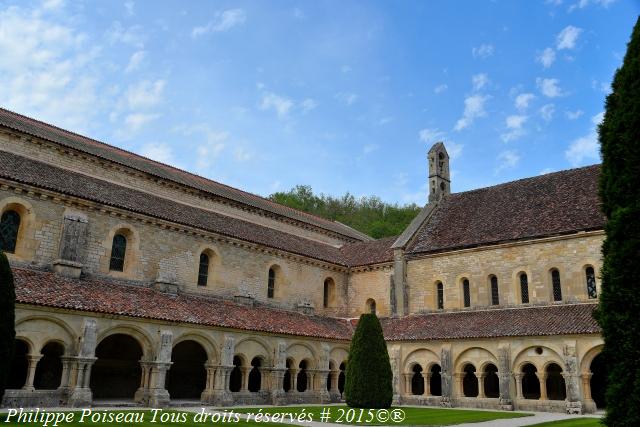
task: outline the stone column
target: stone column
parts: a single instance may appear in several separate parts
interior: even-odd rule
[[[450,346],[444,346],[441,350],[440,365],[441,363],[441,377],[442,391],[441,406],[446,407],[452,407],[451,399],[453,395],[452,384],[452,365],[451,350]]]
[[[566,394],[566,412],[570,414],[582,414],[583,410],[582,402],[580,399],[579,387],[577,353],[575,343],[571,343],[574,345],[565,345],[563,348],[563,354],[565,369],[562,374],[565,380]]]
[[[592,398],[590,381],[593,375],[590,371],[589,373],[583,373],[581,376],[582,383],[583,397],[585,401],[589,401],[593,400]]]
[[[423,374],[424,386],[424,395],[427,396],[431,396],[430,381],[432,374],[433,373],[429,372],[425,374]]]
[[[150,362],[150,368],[149,395],[149,406],[154,407],[162,407],[167,406],[170,402],[170,397],[168,392],[165,387],[166,374],[172,363],[170,362]]]
[[[405,386],[402,382],[400,363],[400,347],[397,345],[393,345],[388,347],[388,351],[392,373],[392,388],[393,392],[392,401],[396,404],[400,403],[401,395],[404,394],[403,390]]]
[[[511,396],[511,375],[512,377],[510,358],[510,348],[507,343],[499,346],[498,351],[498,371],[497,373],[499,381],[499,403],[502,410],[513,410],[514,408]]]
[[[290,391],[295,392],[297,392],[297,379],[298,369],[294,368],[291,368],[290,371],[291,384],[291,388]]]
[[[463,382],[465,374],[464,372],[460,373],[460,372],[454,374],[457,392],[456,395],[459,397],[464,397],[464,389]]]
[[[60,358],[63,366],[60,385],[58,389],[61,390],[67,390],[69,387],[69,381],[71,373],[71,366],[74,358],[68,356],[64,356]]]
[[[338,380],[339,372],[337,371],[331,371],[329,375],[330,375],[330,391],[333,392],[339,392],[338,387]]]
[[[240,369],[242,377],[241,386],[241,392],[245,392],[248,391],[249,375],[250,369],[252,368],[242,366]]]
[[[33,385],[38,361],[42,358],[41,354],[37,355],[27,355],[28,367],[28,371],[26,381],[23,387],[23,390],[31,391],[35,390]]]
[[[540,388],[540,396],[539,400],[543,401],[548,399],[547,398],[546,383],[547,373],[545,372],[537,372],[535,373],[539,380]]]
[[[78,344],[78,355],[72,365],[72,376],[75,380],[75,384],[71,384],[73,389],[69,397],[68,405],[72,407],[86,407],[91,405],[92,399],[92,393],[90,389],[90,382],[91,368],[96,359],[94,356],[97,343],[97,324],[95,319],[85,318],[83,324],[83,333]]]
[[[214,403],[215,377],[216,379],[216,365],[212,363],[206,363],[205,368],[207,375],[205,388],[201,395],[201,401],[204,403]]]
[[[515,373],[514,376],[516,383],[516,399],[521,399],[525,396],[523,396],[522,387],[522,382],[523,374],[521,373]]]
[[[403,377],[404,381],[403,380],[404,385],[403,390],[404,388],[404,394],[407,395],[412,395],[411,378],[412,374],[408,373],[403,373]]]
[[[485,398],[484,383],[484,381],[486,377],[486,373],[482,372],[480,373],[476,373],[475,375],[477,379],[478,383],[478,398]]]
[[[317,381],[317,389],[319,389],[319,392],[321,403],[328,403],[332,400],[327,386],[327,381],[330,371],[323,369],[318,369],[315,374]]]

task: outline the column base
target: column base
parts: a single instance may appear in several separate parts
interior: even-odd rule
[[[581,415],[583,412],[583,407],[582,402],[578,401],[572,401],[574,402],[567,401],[566,404],[566,413],[569,414]]]
[[[170,400],[170,395],[166,389],[154,389],[149,391],[148,396],[148,406],[156,408],[169,406]]]
[[[68,400],[68,406],[73,407],[89,407],[92,403],[92,392],[90,388],[75,388],[70,392]]]
[[[507,411],[512,411],[514,410],[514,406],[512,401],[509,399],[501,399],[503,398],[499,399],[499,404],[501,409]]]
[[[440,402],[440,406],[443,407],[450,408],[453,406],[450,398],[445,396],[443,396]]]
[[[231,392],[222,390],[214,390],[211,396],[212,401],[215,405],[224,406],[232,406],[234,402],[234,399]]]

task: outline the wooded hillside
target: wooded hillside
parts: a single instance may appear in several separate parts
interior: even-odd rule
[[[355,229],[375,238],[379,238],[399,235],[419,212],[422,207],[412,204],[402,206],[386,203],[376,196],[357,198],[349,193],[341,197],[335,197],[323,194],[316,195],[310,186],[299,185],[286,192],[277,192],[270,195],[269,199],[278,203],[351,226]]]

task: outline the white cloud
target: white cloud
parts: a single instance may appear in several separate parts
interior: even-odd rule
[[[522,111],[526,110],[529,106],[530,102],[534,99],[535,99],[535,95],[531,93],[521,93],[516,97],[515,102],[515,106],[518,110]]]
[[[577,119],[583,115],[583,111],[578,109],[579,110],[573,111],[567,111],[565,112],[566,116],[569,120],[573,120]]]
[[[548,68],[552,65],[556,58],[556,54],[554,50],[552,48],[548,47],[547,48],[543,50],[543,52],[538,55],[536,59],[537,61],[538,62],[542,64],[544,68]]]
[[[125,28],[119,21],[115,21],[107,32],[106,35],[107,40],[112,44],[120,43],[132,46],[138,49],[142,49],[144,47],[145,37],[140,26],[136,25]]]
[[[128,16],[133,16],[135,13],[135,3],[132,1],[126,1],[124,4],[125,9],[127,17]]]
[[[499,164],[496,169],[496,173],[497,173],[505,169],[511,169],[517,166],[520,160],[520,155],[514,150],[506,150],[501,152],[498,156]]]
[[[314,99],[309,98],[304,100],[300,103],[301,110],[302,108],[303,113],[306,113],[317,108],[318,104]]]
[[[275,94],[271,92],[267,92],[263,94],[262,100],[260,105],[260,109],[265,110],[274,110],[279,118],[285,118],[288,114],[294,103],[291,99],[281,96]]]
[[[246,20],[246,15],[243,9],[230,9],[222,12],[218,12],[215,17],[215,19],[209,22],[204,26],[195,27],[192,31],[191,35],[194,38],[215,32],[225,32],[237,26],[244,24]]]
[[[243,147],[237,147],[235,151],[234,156],[237,162],[244,162],[248,161],[253,158],[253,153]]]
[[[167,164],[173,164],[174,162],[172,148],[167,144],[160,143],[162,144],[147,144],[143,146],[141,151],[141,155],[150,159]]]
[[[494,53],[494,46],[491,44],[481,44],[481,45],[472,49],[472,54],[474,58],[479,58],[484,59],[489,57],[493,55]]]
[[[525,133],[523,126],[528,119],[528,117],[524,115],[511,115],[506,118],[505,123],[506,128],[508,132],[501,134],[501,139],[505,142],[509,142],[517,139],[524,135]]]
[[[578,166],[588,161],[590,162],[599,160],[599,147],[597,127],[602,121],[605,113],[599,113],[591,118],[592,128],[588,134],[573,141],[565,152],[565,156],[572,166]]]
[[[128,65],[125,69],[125,73],[129,73],[138,69],[144,59],[146,54],[144,50],[140,50],[135,52],[131,55]]]
[[[598,5],[602,7],[607,8],[617,0],[579,0],[579,1],[570,6],[568,9],[569,12],[572,12],[577,9],[583,9],[591,4]]]
[[[158,105],[162,101],[162,97],[166,82],[163,80],[149,81],[151,80],[143,80],[136,84],[129,86],[126,92],[125,96],[128,107],[133,110],[150,108]]]
[[[44,0],[42,3],[42,8],[46,10],[54,10],[62,8],[65,4],[65,0]]]
[[[426,128],[419,131],[419,139],[424,142],[429,143],[434,143],[439,140],[444,136],[444,132],[442,132],[436,128],[430,129]]]
[[[448,85],[446,84],[440,84],[434,88],[434,93],[439,94],[447,90],[448,89]]]
[[[120,131],[119,134],[120,137],[126,137],[130,136],[130,133],[139,131],[141,128],[150,122],[158,119],[161,115],[150,113],[151,114],[143,113],[131,113],[126,116],[124,121],[126,129]]]
[[[555,112],[555,108],[554,104],[546,104],[540,108],[539,112],[542,118],[546,121],[550,121],[553,117]]]
[[[559,85],[559,80],[554,78],[537,78],[536,83],[542,94],[547,97],[552,98],[562,96],[564,95]]]
[[[465,106],[462,118],[457,121],[454,130],[459,131],[471,125],[476,118],[486,116],[486,112],[484,106],[489,97],[477,94],[466,98],[464,102]]]
[[[461,156],[463,151],[464,146],[465,145],[449,141],[445,143],[445,144],[447,152],[448,153],[451,160],[455,160]]]
[[[368,144],[363,147],[363,152],[364,154],[368,154],[372,152],[376,151],[380,148],[379,145],[375,144]]]
[[[558,50],[569,49],[574,49],[578,38],[583,30],[580,28],[569,25],[562,30],[558,35],[556,39],[556,46]]]
[[[489,82],[489,81],[488,77],[486,73],[481,73],[473,76],[472,77],[473,90],[478,91],[484,88]]]
[[[356,94],[348,92],[340,92],[335,95],[335,98],[349,106],[353,104],[357,101],[358,96]]]

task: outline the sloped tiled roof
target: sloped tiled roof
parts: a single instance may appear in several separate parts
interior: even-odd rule
[[[599,164],[519,180],[476,190],[451,194],[442,200],[431,217],[417,233],[407,252],[411,254],[430,253],[495,244],[505,242],[575,233],[579,231],[602,230],[606,221],[600,210],[598,191]]]
[[[369,237],[343,224],[326,219],[276,203],[264,198],[205,178],[149,159],[90,138],[74,133],[2,108],[0,108],[0,125],[10,129],[40,138],[123,165],[154,176],[171,181],[259,209],[309,224],[358,240],[371,240]]]
[[[127,284],[105,279],[71,279],[48,272],[18,268],[14,268],[17,303],[87,312],[126,316],[131,317],[252,331],[340,340],[349,340],[358,321],[310,315],[262,306],[251,307],[212,297],[189,294],[172,295],[159,292],[148,286]],[[597,304],[569,304],[551,306],[413,315],[401,318],[381,318],[385,339],[392,341],[419,340],[436,340],[577,334],[598,334],[600,330],[592,315]]]
[[[0,150],[0,177],[73,196],[120,208],[176,223],[259,244],[289,252],[340,265],[345,265],[344,257],[338,248],[312,240],[246,221],[176,202],[71,171],[61,169],[51,165],[26,158]]]
[[[347,264],[352,267],[375,264],[393,261],[393,252],[392,245],[398,236],[384,238],[369,242],[359,242],[343,245],[340,249],[344,256]]]
[[[209,297],[183,294],[179,295],[164,294],[149,287],[138,285],[126,285],[114,281],[64,278],[53,273],[15,268],[14,272],[16,292],[16,299],[18,303],[132,317],[253,331],[341,340],[350,339],[352,333],[350,324],[345,320],[327,317],[306,315],[292,311],[280,310],[262,306],[252,307]]]
[[[381,319],[386,339],[392,341],[419,340],[438,340],[530,336],[568,335],[577,334],[596,334],[602,332],[592,315],[597,304],[583,303],[533,307],[471,311],[414,315],[400,318]]]

